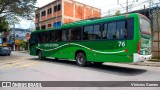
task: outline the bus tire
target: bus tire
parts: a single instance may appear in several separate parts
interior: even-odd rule
[[[86,66],[87,65],[87,61],[86,56],[83,52],[80,52],[76,54],[76,61],[77,65],[81,66],[82,67]]]
[[[42,56],[42,51],[38,51],[38,57],[41,61],[42,60],[46,58]]]

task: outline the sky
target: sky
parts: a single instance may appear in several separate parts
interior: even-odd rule
[[[88,5],[92,5],[90,6],[96,7],[101,9],[101,13],[103,17],[104,16],[110,14],[114,14],[117,10],[121,10],[121,12],[125,12],[126,2],[126,0],[74,0],[76,1],[87,4]],[[128,10],[134,10],[138,9],[142,8],[140,9],[144,8],[144,5],[146,5],[146,8],[149,4],[149,2],[146,2],[150,0],[138,0],[138,3],[137,0],[128,0],[130,7],[129,7],[130,9]],[[33,21],[21,20],[20,24],[18,24],[14,27],[26,28],[25,29],[30,27],[34,28],[34,21],[33,23],[34,19]],[[56,1],[54,0],[37,0],[37,2],[36,7],[40,7],[44,6],[49,3],[53,1]],[[153,0],[154,2],[158,2],[160,0]]]

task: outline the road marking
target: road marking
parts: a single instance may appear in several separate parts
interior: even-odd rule
[[[10,60],[0,61],[0,63],[9,63],[14,62],[12,63],[20,61],[24,61],[24,59],[20,59],[22,60]]]
[[[13,64],[9,64],[2,66],[0,66],[0,70],[2,68],[9,67],[13,66],[18,65],[21,63],[25,63],[23,62],[18,62],[16,63],[8,62],[6,63],[11,63]]]
[[[25,67],[33,65],[38,64],[38,62],[33,62],[31,63],[25,64],[20,66],[14,67],[16,68]]]
[[[7,65],[1,66],[0,69],[12,68],[23,67],[32,66],[30,65],[38,64],[38,62],[37,61],[33,61],[29,63],[27,62],[28,63],[24,62],[19,62]],[[24,65],[24,63],[25,63],[25,64]]]

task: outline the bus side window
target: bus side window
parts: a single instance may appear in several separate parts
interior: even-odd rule
[[[58,30],[56,31],[55,32],[55,41],[62,41],[62,30]]]
[[[50,30],[49,33],[49,42],[52,42],[52,34]]]
[[[72,29],[71,34],[71,41],[77,40],[76,39],[76,30],[74,29]]]
[[[41,37],[41,42],[45,42],[45,37],[43,33]]]
[[[45,41],[44,34],[43,33],[39,33],[38,37],[39,35],[39,42],[42,43]]]
[[[82,34],[81,36],[81,31],[82,31],[81,27],[77,27],[75,32],[76,40],[81,40]]]
[[[50,42],[49,38],[50,40],[50,32],[46,32],[44,33],[45,35],[45,42]]]
[[[116,22],[112,22],[108,23],[108,32],[107,33],[108,39],[117,39],[116,35],[117,33],[116,26]]]
[[[92,35],[93,39],[93,40],[100,39],[101,39],[101,34],[100,25],[94,25],[93,36]]]
[[[133,39],[134,31],[134,18],[128,18],[127,21],[127,29],[126,33],[128,34],[127,37],[127,39]]]
[[[118,21],[117,24],[117,32],[116,37],[119,39],[126,39],[127,33],[126,32],[126,28],[125,23],[126,25],[125,21]]]
[[[38,32],[37,35],[37,39],[38,41],[36,42],[40,43],[40,36]]]
[[[67,39],[66,34],[67,36],[66,30],[63,30],[62,33],[62,41],[66,41]]]
[[[84,27],[83,36],[83,40],[92,40],[93,33],[92,35],[93,27],[93,25],[90,26],[86,26]]]
[[[54,31],[51,31],[50,34],[50,42],[54,42],[55,36]]]
[[[71,29],[68,29],[67,36],[67,40],[70,41],[71,39]]]
[[[81,40],[81,28],[80,27],[76,27],[76,28],[71,29],[71,39],[72,41],[77,40]]]
[[[107,30],[108,32],[107,26],[108,26],[106,22],[105,24],[103,24],[102,37],[102,39],[107,39]]]

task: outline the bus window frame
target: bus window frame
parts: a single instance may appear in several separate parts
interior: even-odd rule
[[[108,40],[106,41],[117,40],[133,40],[134,36],[134,31],[135,33],[134,28],[135,30],[134,26],[135,22],[134,19],[135,21],[134,17],[130,17],[132,18],[128,18],[116,20],[103,22],[93,24],[89,24],[87,25],[81,26],[81,31],[82,35],[81,33],[82,37],[81,35],[81,40],[77,40],[73,41],[69,40],[71,41],[66,40],[69,42],[75,42],[80,41],[78,42],[83,41],[81,42],[87,41],[85,42],[90,41],[104,41]],[[111,22],[116,22],[116,23],[121,21],[125,21],[125,27],[127,30],[127,35],[133,34],[131,38],[128,38],[128,37],[125,39],[104,39],[102,38],[102,34],[103,28],[102,28],[105,23],[107,23],[107,29],[108,27],[108,23]],[[101,37],[101,39],[89,40],[85,40],[83,39],[84,29],[85,26],[93,26],[93,30],[94,29],[94,25],[100,25]],[[128,20],[129,19],[133,19],[133,33],[130,33],[127,27],[128,27],[127,19]],[[117,28],[117,23],[116,25],[116,30]],[[73,27],[71,28],[75,28],[77,27]],[[108,34],[108,29],[107,32]],[[92,32],[93,34],[93,31]]]
[[[109,21],[102,22],[93,24],[91,24],[80,26],[68,28],[57,29],[48,31],[41,32],[37,32],[38,35],[45,32],[54,32],[54,35],[56,31],[61,31],[61,33],[64,29],[66,31],[66,35],[69,31],[69,29],[77,28],[81,28],[80,32],[81,30],[81,39],[79,40],[68,40],[67,36],[66,38],[66,41],[61,41],[63,40],[59,41],[55,41],[55,39],[54,37],[54,41],[50,42],[37,42],[41,44],[44,43],[52,43],[57,42],[55,43],[60,42],[81,42],[96,41],[109,41],[113,40],[111,41],[115,40],[113,41],[122,40],[133,40],[134,36],[134,31],[135,33],[134,29],[135,30],[134,26],[135,24],[135,18],[133,17],[129,18],[126,18],[117,20]],[[117,28],[117,22],[124,21],[126,22],[125,27],[126,29],[128,26],[127,20],[129,19],[133,19],[133,33],[132,38],[128,38],[128,37],[125,39],[103,39],[102,36],[104,30],[104,26],[107,22],[107,30],[108,28],[108,23],[115,22],[116,22],[116,30]],[[85,40],[83,39],[84,31],[84,27],[89,26],[93,26],[92,35],[94,30],[94,25],[100,25],[101,39],[95,39],[94,41],[92,36],[92,40]],[[127,31],[127,36],[129,34],[130,35],[128,28]],[[62,38],[62,32],[61,34],[61,40]],[[108,34],[108,29],[107,32]]]

